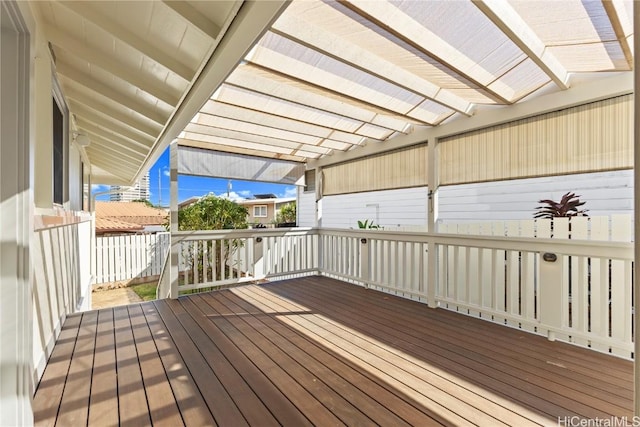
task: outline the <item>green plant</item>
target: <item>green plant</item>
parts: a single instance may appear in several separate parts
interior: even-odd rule
[[[248,227],[247,218],[248,212],[246,208],[228,199],[216,197],[215,195],[209,195],[178,211],[178,230],[211,230],[234,229],[244,229]],[[229,278],[229,269],[232,268],[228,264],[231,254],[238,248],[242,247],[242,241],[237,239],[223,239],[215,240],[197,241],[183,249],[183,255],[190,277],[202,277],[214,280],[220,279],[224,276]]]
[[[588,216],[585,209],[580,209],[586,202],[580,200],[579,197],[572,192],[568,192],[564,194],[559,202],[547,199],[539,200],[539,203],[545,204],[536,208],[536,211],[533,216],[537,219],[543,218],[544,219],[550,219],[558,217]]]
[[[381,227],[378,225],[374,224],[373,220],[365,220],[364,222],[359,220],[358,221],[358,227],[361,229],[378,229]]]
[[[276,216],[276,223],[295,223],[297,218],[296,207],[296,202],[291,202],[281,206]]]

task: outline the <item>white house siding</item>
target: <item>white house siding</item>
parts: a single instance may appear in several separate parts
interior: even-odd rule
[[[358,228],[357,220],[371,220],[382,226],[389,227],[402,227],[427,226],[427,187],[416,187],[403,189],[377,191],[338,195],[324,197],[322,201],[322,226],[332,228]],[[376,203],[379,207],[377,219],[376,214]]]
[[[304,187],[298,185],[297,190],[297,225],[300,227],[313,227],[315,224],[315,192],[303,192]]]
[[[439,193],[439,222],[467,222],[472,221],[530,219],[536,207],[540,205],[539,200],[544,199],[559,200],[563,194],[569,191],[575,192],[586,203],[584,207],[591,216],[604,216],[614,214],[633,214],[633,170],[628,170],[525,179],[446,186],[441,187]]]

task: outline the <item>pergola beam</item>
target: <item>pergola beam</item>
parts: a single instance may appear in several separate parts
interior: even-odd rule
[[[535,63],[543,71],[547,74],[560,89],[568,89],[568,72],[551,52],[547,50],[545,45],[526,23],[519,14],[518,15],[507,2],[492,0],[472,0],[475,6],[486,15],[489,20],[495,25]]]
[[[470,102],[464,100],[442,88],[409,72],[403,68],[330,33],[323,29],[309,23],[288,17],[288,19],[279,19],[271,30],[272,32],[308,48],[339,61],[368,74],[423,97],[444,107],[468,116],[473,106]],[[442,99],[446,93],[447,102]]]
[[[625,58],[630,70],[634,69],[634,55],[626,37],[621,23],[619,15],[614,2],[610,0],[602,0],[602,4],[605,11],[606,12],[619,44],[624,54]],[[634,4],[634,9],[639,5]]]
[[[136,151],[134,147],[140,148],[142,152],[139,154],[143,156],[147,154],[150,146],[140,141],[133,139],[101,126],[91,123],[79,115],[77,118],[78,126],[81,128],[100,136],[106,140],[111,141],[125,148],[130,147],[132,151]]]
[[[220,97],[215,100],[210,100],[202,109],[205,113],[245,122],[254,123],[270,127],[321,137],[326,137],[335,132],[345,137],[344,142],[354,143],[351,141],[364,137],[381,140],[385,139],[368,132],[360,131],[363,125],[369,125],[388,135],[398,131],[353,119],[343,115],[327,113],[341,120],[356,122],[349,126],[332,125],[328,123],[312,122],[301,117],[290,115],[277,114],[267,105],[263,106],[258,102],[252,102],[246,100],[242,102],[237,102],[232,98]],[[246,117],[246,112],[252,114],[251,118]]]
[[[274,155],[274,153],[266,151],[243,148],[238,146],[232,147],[186,138],[184,136],[178,139],[180,145],[197,148],[240,154],[248,155],[265,158],[287,160],[299,162],[304,162],[305,158],[300,156],[283,154],[281,155]]]
[[[513,103],[507,96],[491,89],[473,76],[465,72],[451,62],[450,58],[445,58],[445,52],[434,52],[416,41],[411,37],[406,34],[404,29],[396,28],[386,24],[384,20],[386,16],[393,16],[393,10],[377,10],[376,8],[393,7],[385,2],[353,1],[338,0],[338,2],[362,18],[368,20],[383,31],[400,40],[412,48],[431,58],[456,74],[482,90],[492,99],[499,104],[509,105]],[[434,40],[439,40],[441,45],[446,43],[434,34]]]
[[[178,1],[162,0],[163,3],[189,24],[198,29],[201,33],[214,40],[220,35],[221,27],[210,20],[193,7],[188,3],[184,1]]]
[[[229,129],[218,128],[201,124],[192,123],[185,128],[185,132],[189,132],[204,135],[209,135],[230,140],[243,141],[268,146],[287,148],[294,150],[302,149],[306,151],[315,152],[319,154],[326,154],[331,150],[321,146],[283,139],[262,136]]]
[[[280,100],[315,109],[322,112],[341,115],[346,118],[370,123],[376,126],[395,131],[402,132],[408,122],[414,123],[413,119],[402,117],[399,113],[390,114],[377,108],[370,108],[365,104],[357,104],[340,94],[329,93],[323,88],[321,93],[314,87],[303,82],[297,81],[290,77],[282,75],[255,65],[245,64],[237,69],[224,84]],[[268,75],[272,74],[280,79],[273,88],[268,88],[263,83],[269,79]],[[257,71],[263,74],[268,73],[267,76],[256,76]],[[349,105],[346,110],[343,105]],[[336,112],[341,107],[341,113]]]
[[[338,90],[322,85],[318,82],[316,82],[289,74],[286,70],[281,70],[267,64],[250,60],[249,63],[253,66],[270,72],[276,75],[282,76],[293,81],[312,87],[316,91],[323,91],[331,94],[338,95],[348,100],[347,102],[351,103],[355,102],[365,106],[365,108],[374,108],[383,112],[383,114],[387,114],[393,116],[400,116],[415,123],[428,126],[432,126],[434,124],[414,117],[406,116],[401,112],[388,108],[382,103],[375,103],[343,93]]]
[[[146,40],[139,37],[121,25],[105,17],[97,11],[91,6],[91,2],[73,1],[63,1],[58,3],[60,4],[88,21],[99,27],[108,33],[113,37],[139,52],[153,61],[176,74],[187,82],[191,81],[195,75],[195,71],[180,62],[170,55],[168,52],[154,46]]]

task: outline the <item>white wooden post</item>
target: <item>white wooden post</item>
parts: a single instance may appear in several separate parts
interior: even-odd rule
[[[427,181],[428,185],[427,218],[427,229],[429,233],[433,233],[437,232],[438,207],[438,172],[437,137],[428,142],[427,151],[428,155],[427,162]],[[431,240],[426,246],[428,251],[427,264],[427,280],[426,287],[427,303],[430,308],[437,308],[436,295],[436,290],[438,287],[438,276],[437,272],[438,258],[438,246]]]
[[[634,287],[634,303],[635,311],[634,330],[639,332],[640,324],[640,317],[637,312],[640,308],[640,288],[638,270],[638,266],[640,266],[640,172],[638,168],[640,167],[640,149],[636,149],[640,146],[640,122],[635,113],[633,117],[634,129],[634,165],[634,213],[635,233],[634,246],[635,252]],[[640,352],[640,339],[638,339],[636,331],[636,337],[634,345],[634,416],[640,416],[640,362],[638,361]],[[640,41],[640,7],[634,7],[633,17],[634,27],[634,45],[637,46]],[[638,55],[634,55],[634,90],[640,87],[640,75],[638,69],[640,62]],[[634,100],[634,109],[636,112],[640,111],[640,96],[636,93]]]
[[[563,286],[564,258],[559,255],[551,253],[542,253],[540,263],[540,287],[539,291],[540,303],[540,323],[545,326],[558,329],[562,327],[563,311]],[[555,341],[555,332],[548,331],[548,340]]]
[[[174,244],[174,235],[178,230],[178,175],[177,164],[178,148],[177,139],[170,144],[170,207],[171,211],[170,224],[170,234],[169,238],[170,244],[171,257],[169,267],[169,271],[171,283],[170,288],[169,297],[174,299],[178,297],[179,256],[180,244]]]
[[[264,240],[262,237],[258,237],[252,240],[254,241],[253,248],[253,274],[255,279],[260,279],[265,277],[265,272],[264,249]]]

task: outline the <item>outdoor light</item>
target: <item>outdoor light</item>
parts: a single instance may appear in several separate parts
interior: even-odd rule
[[[90,139],[87,135],[79,133],[76,133],[74,137],[74,141],[81,147],[86,147],[90,145]]]

